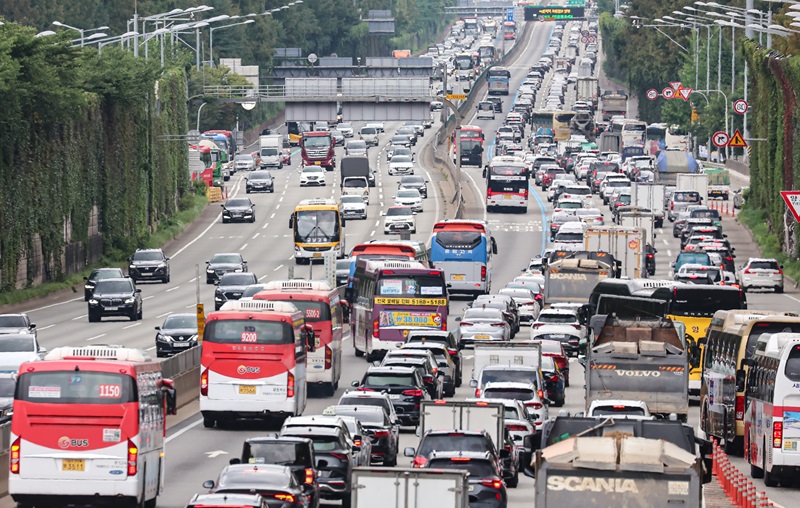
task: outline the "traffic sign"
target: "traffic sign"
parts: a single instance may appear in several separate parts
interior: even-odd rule
[[[447,94],[446,97],[449,100],[465,100],[467,96],[466,94]]]
[[[800,210],[800,191],[779,191],[788,208],[798,222],[800,222],[800,214],[798,213]]]
[[[198,331],[198,335],[199,341],[203,340],[204,327],[205,319],[204,308],[204,304],[198,303],[196,306],[196,315]]]
[[[675,89],[667,87],[662,90],[662,96],[666,99],[673,99],[675,96]]]
[[[712,138],[712,141],[715,146],[721,148],[726,146],[730,140],[728,134],[722,131],[717,131],[719,132],[715,132]]]
[[[684,88],[680,87],[677,91],[679,95],[685,102],[688,101],[689,97],[693,91],[693,89],[691,88]]]
[[[733,135],[728,143],[728,147],[743,148],[747,146],[747,145],[740,131],[737,129]]]
[[[507,7],[506,14],[506,21],[513,22],[514,20],[514,14],[515,8],[513,7]]]
[[[588,36],[584,36],[580,38],[581,42],[582,43],[588,43]]]
[[[658,98],[658,91],[655,89],[649,89],[646,93],[646,97],[650,100],[654,100]]]
[[[674,89],[673,90],[677,91],[681,88],[682,84],[681,82],[670,82],[670,86]]]
[[[749,107],[749,106],[748,102],[742,99],[740,99],[733,102],[733,111],[739,114],[744,114],[748,111]]]

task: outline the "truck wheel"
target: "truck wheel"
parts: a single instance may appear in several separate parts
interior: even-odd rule
[[[510,488],[517,488],[519,481],[519,470],[517,469],[512,477],[506,481],[506,485]]]
[[[362,357],[364,356],[364,352],[358,349],[359,348],[354,348],[356,358],[357,357]]]
[[[215,420],[213,417],[203,416],[203,424],[205,428],[213,428],[215,425]]]

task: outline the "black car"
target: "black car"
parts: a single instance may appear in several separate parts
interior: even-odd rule
[[[287,466],[303,488],[309,500],[309,507],[318,507],[320,494],[313,443],[311,439],[301,437],[275,436],[250,438],[245,440],[240,458],[230,459],[230,464],[271,464]]]
[[[255,204],[248,198],[231,198],[221,205],[222,209],[222,222],[227,223],[233,221],[249,222],[254,223],[256,219],[255,212]]]
[[[460,387],[463,373],[462,364],[462,354],[458,347],[458,343],[452,332],[438,330],[410,329],[405,340],[406,343],[415,342],[435,342],[444,345],[448,352],[456,367],[456,387]]]
[[[364,375],[361,382],[354,381],[351,386],[380,391],[384,391],[389,394],[401,425],[414,426],[419,423],[420,415],[420,404],[422,400],[431,400],[429,393],[417,369],[413,367],[370,367]]]
[[[502,113],[502,99],[499,97],[494,97],[490,96],[485,99],[486,101],[491,102],[492,102],[494,107],[494,111],[497,113]]]
[[[220,279],[224,274],[233,272],[235,273],[247,271],[247,263],[239,253],[219,253],[212,256],[210,260],[206,262],[207,266],[206,273],[206,283],[211,284]]]
[[[248,194],[252,192],[267,192],[274,193],[274,181],[270,171],[259,170],[251,172],[246,179],[246,193]]]
[[[425,467],[434,451],[439,452],[457,452],[465,450],[481,453],[488,453],[493,459],[499,471],[501,467],[501,458],[505,458],[507,452],[503,451],[501,456],[496,447],[490,434],[484,430],[478,431],[456,430],[432,430],[425,433],[422,437],[417,448],[406,447],[403,454],[407,457],[413,457],[412,461],[413,467]]]
[[[116,278],[124,278],[125,276],[123,272],[120,268],[99,268],[93,270],[88,277],[84,277],[84,301],[88,301],[92,296],[96,282],[103,279]]]
[[[129,259],[128,276],[135,282],[139,282],[145,280],[160,280],[165,283],[170,283],[170,270],[169,259],[161,249],[138,249]]]
[[[506,486],[496,465],[489,453],[463,451],[445,452],[435,451],[425,467],[429,468],[438,469],[465,470],[469,472],[468,480],[469,484],[469,505],[490,508],[506,508],[508,500]]]
[[[215,304],[215,310],[219,310],[226,302],[238,300],[243,296],[243,293],[248,286],[258,283],[257,277],[251,272],[242,272],[240,273],[228,273],[223,275],[215,284],[217,285],[214,296]]]
[[[350,416],[356,418],[361,424],[371,442],[372,448],[371,464],[381,463],[385,467],[396,466],[399,449],[399,427],[392,424],[387,413],[382,407],[361,405],[338,405],[332,408],[337,416]]]
[[[449,354],[446,347],[442,343],[428,342],[407,342],[400,350],[417,350],[424,349],[428,350],[434,355],[443,383],[443,394],[446,398],[454,396],[459,380],[455,378],[458,376],[457,369],[454,369],[455,364]]]
[[[403,189],[414,189],[418,190],[423,198],[428,198],[428,192],[427,187],[428,181],[421,176],[411,175],[407,175],[403,176],[398,184],[398,190]]]
[[[416,145],[417,141],[417,133],[415,128],[411,126],[403,126],[398,129],[396,135],[407,135],[410,139],[411,145]]]
[[[116,278],[114,279],[106,279],[98,281],[92,297],[88,303],[88,322],[99,322],[102,317],[113,316],[124,316],[129,317],[131,321],[142,319],[143,307],[141,292],[135,285],[132,278]]]
[[[304,491],[301,483],[299,483],[288,467],[281,465],[253,464],[238,464],[227,466],[221,471],[217,481],[209,480],[203,483],[203,487],[215,494],[258,494],[268,501],[268,506],[279,508],[307,508],[309,504],[308,496]],[[281,504],[276,504],[277,500]]]
[[[343,508],[349,508],[350,504],[352,488],[353,451],[348,438],[339,428],[313,426],[305,427],[300,426],[282,429],[280,437],[303,437],[311,440],[316,460],[315,468],[318,472],[318,480],[321,498],[328,500],[341,500]]]
[[[167,357],[185,351],[190,348],[198,345],[198,328],[197,315],[194,313],[176,313],[167,316],[161,326],[155,326],[157,333],[155,338],[157,357]]]
[[[442,399],[444,395],[443,379],[437,375],[436,368],[436,364],[431,365],[431,361],[427,358],[410,356],[391,356],[387,355],[382,362],[380,366],[387,367],[401,367],[410,366],[416,368],[422,379],[426,389],[432,399]]]
[[[396,145],[408,147],[411,147],[412,144],[410,136],[401,134],[396,134],[391,138],[390,142],[392,145]]]

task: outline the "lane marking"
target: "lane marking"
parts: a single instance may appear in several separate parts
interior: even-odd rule
[[[88,317],[88,314],[84,314],[77,317],[73,318],[72,317],[72,321],[75,321],[80,320],[84,318]]]
[[[166,292],[171,292],[176,290],[180,288],[182,286],[178,285],[180,286],[176,286],[165,291]]]
[[[283,267],[285,265],[281,264],[279,265],[273,269],[273,272],[277,271]]]
[[[40,331],[55,327],[55,325],[54,324],[50,324],[52,325],[48,325],[40,328],[38,327],[37,326],[37,331]]]
[[[108,334],[103,333],[86,339],[86,341],[90,341],[95,340],[102,337],[106,336]]]
[[[123,327],[123,329],[128,329],[142,325],[142,323],[140,322],[139,322]]]

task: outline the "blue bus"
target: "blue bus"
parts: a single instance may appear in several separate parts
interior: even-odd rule
[[[491,276],[493,255],[497,254],[497,244],[485,221],[470,220],[444,220],[434,224],[430,253],[430,262],[433,267],[443,271],[449,294],[461,293],[472,294],[489,294],[491,289]]]
[[[488,93],[490,95],[509,95],[510,85],[510,79],[511,73],[506,67],[493,66],[487,71]]]

